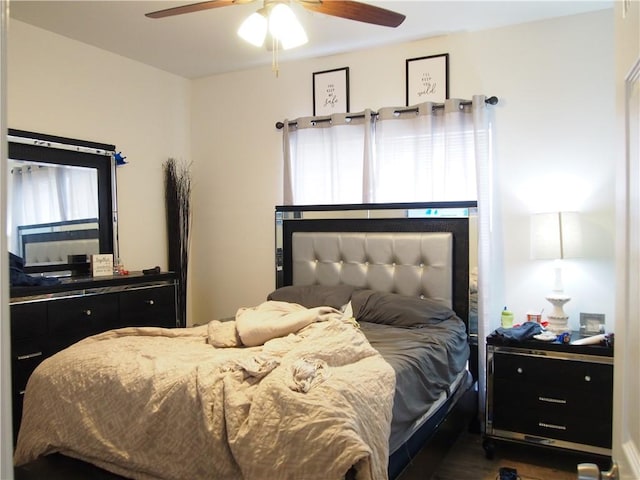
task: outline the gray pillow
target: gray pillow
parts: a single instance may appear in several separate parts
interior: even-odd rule
[[[287,286],[279,288],[272,292],[267,296],[267,300],[282,301],[299,304],[307,308],[312,308],[322,306],[330,306],[334,308],[339,309],[349,302],[351,295],[355,288],[347,285],[328,286],[318,285],[305,285],[301,286]]]
[[[417,327],[437,324],[445,320],[455,317],[455,312],[448,307],[434,300],[364,289],[353,291],[351,300],[354,316],[357,321],[364,321],[374,323],[408,327]]]

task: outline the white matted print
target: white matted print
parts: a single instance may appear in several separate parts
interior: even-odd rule
[[[406,105],[408,106],[429,101],[431,102],[442,103],[449,98],[449,84],[448,80],[449,66],[449,54],[436,55],[416,58],[406,60]]]
[[[343,68],[313,73],[313,116],[320,116],[330,115],[334,113],[349,113],[349,67]]]

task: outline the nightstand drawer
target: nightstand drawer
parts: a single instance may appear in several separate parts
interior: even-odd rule
[[[519,384],[534,385],[556,385],[566,390],[569,385],[572,389],[579,389],[587,394],[604,390],[609,392],[613,387],[612,365],[563,359],[507,353],[501,353],[494,356],[493,373],[496,380],[501,379],[515,387]]]
[[[133,326],[158,326],[172,328],[176,326],[176,307],[175,288],[171,284],[167,286],[137,289],[123,292],[120,295],[120,317],[122,325]]]
[[[572,416],[586,420],[593,418],[595,405],[609,413],[609,422],[611,417],[612,399],[612,386],[604,389],[598,386],[568,384],[561,386],[553,384],[516,382],[510,383],[502,379],[496,378],[493,383],[494,409],[505,415],[522,415],[523,410],[549,411]],[[612,377],[612,368],[609,368],[610,373]]]
[[[494,412],[493,427],[498,430],[518,431],[524,434],[595,446],[605,448],[611,448],[611,415],[607,413],[606,409],[600,409],[592,404],[593,410],[591,417],[579,417],[572,415],[569,409],[555,408],[548,408],[535,410],[527,409],[522,409],[519,415],[514,415],[513,412],[501,411],[497,406]]]

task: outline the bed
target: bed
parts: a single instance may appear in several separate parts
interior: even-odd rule
[[[468,304],[468,232],[465,219],[305,219],[299,214],[290,219],[277,216],[277,228],[283,234],[276,288],[258,305],[239,308],[235,318],[186,329],[128,328],[108,332],[82,341],[42,363],[30,378],[25,397],[23,420],[15,455],[17,465],[57,451],[127,478],[239,478],[370,479],[397,478],[421,448],[445,428],[459,405],[473,393],[471,376],[465,368],[469,353],[466,328]]]

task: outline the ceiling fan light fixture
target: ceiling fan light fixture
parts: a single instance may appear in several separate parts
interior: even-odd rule
[[[268,25],[268,21],[261,11],[257,11],[252,14],[244,20],[244,21],[240,26],[237,32],[240,37],[249,43],[257,47],[262,47],[266,37]]]
[[[304,29],[291,8],[287,5],[283,3],[278,3],[271,8],[268,21],[269,27],[269,31],[273,37],[280,41],[281,46],[285,50],[300,46],[308,42],[308,38]]]

